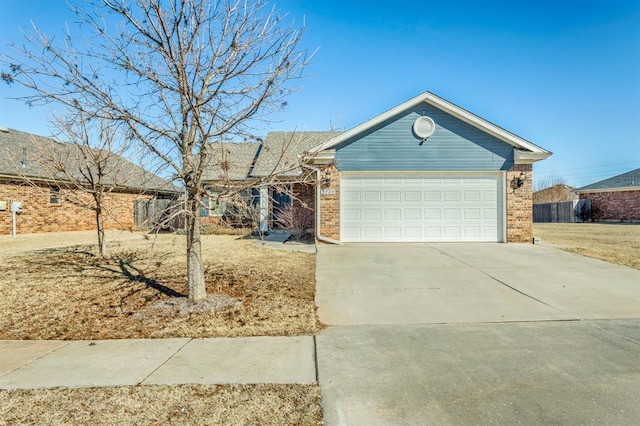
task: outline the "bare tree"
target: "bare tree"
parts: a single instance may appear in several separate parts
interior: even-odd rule
[[[64,190],[64,200],[78,206],[92,210],[95,214],[99,253],[103,257],[107,257],[107,245],[105,234],[104,219],[108,212],[107,200],[110,193],[114,190],[133,186],[140,188],[145,186],[152,178],[141,168],[135,167],[122,157],[126,148],[122,143],[122,135],[112,123],[101,119],[91,119],[81,112],[66,117],[56,116],[50,122],[57,138],[67,143],[38,145],[35,161],[41,165],[46,175],[50,177],[57,187]]]
[[[201,175],[212,154],[211,144],[238,138],[251,138],[255,120],[265,120],[269,113],[284,107],[286,95],[292,91],[290,80],[299,77],[306,60],[306,52],[298,47],[302,31],[289,23],[263,0],[88,0],[88,8],[74,7],[84,38],[78,37],[67,28],[62,40],[51,39],[34,27],[34,36],[27,36],[25,45],[15,46],[2,55],[2,78],[9,83],[16,82],[34,91],[25,100],[33,105],[54,102],[95,117],[117,122],[126,128],[129,142],[141,144],[161,164],[169,167],[174,177],[184,185],[187,241],[187,279],[189,298],[196,301],[206,297],[200,235],[200,211],[204,194]]]

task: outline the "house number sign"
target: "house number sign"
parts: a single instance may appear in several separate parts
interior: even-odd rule
[[[336,190],[335,189],[327,188],[325,189],[321,189],[320,191],[322,195],[334,195],[336,194]]]

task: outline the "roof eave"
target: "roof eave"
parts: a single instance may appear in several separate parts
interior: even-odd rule
[[[514,164],[531,164],[537,161],[544,160],[548,158],[553,154],[550,152],[536,152],[526,151],[514,148]]]
[[[603,188],[585,189],[587,188],[576,189],[575,191],[577,194],[594,193],[612,192],[635,191],[640,191],[640,186],[629,186],[627,187],[619,187]]]
[[[516,148],[522,149],[536,153],[547,154],[546,159],[551,153],[536,145],[504,129],[477,116],[466,110],[427,91],[339,135],[311,150],[309,154],[314,155],[322,151],[332,148],[345,141],[389,119],[398,114],[423,102],[430,104],[447,113],[511,145]]]

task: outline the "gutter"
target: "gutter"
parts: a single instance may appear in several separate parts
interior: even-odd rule
[[[320,232],[321,215],[320,214],[320,186],[319,184],[321,180],[321,170],[318,168],[305,163],[303,163],[302,166],[308,168],[316,172],[317,178],[316,185],[316,202],[315,204],[316,216],[315,237],[319,240],[327,243],[334,244],[341,244],[339,241],[322,236]]]

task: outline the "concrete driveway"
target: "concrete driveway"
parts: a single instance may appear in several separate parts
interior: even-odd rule
[[[481,244],[364,244],[318,247],[316,298],[320,320],[329,326],[316,337],[318,374],[323,400],[324,419],[327,425],[585,424],[636,424],[640,413],[640,271],[574,255],[549,246]]]
[[[318,247],[316,301],[320,320],[327,325],[447,323],[633,318],[640,317],[640,271],[565,252],[550,246],[515,244],[365,244]]]

